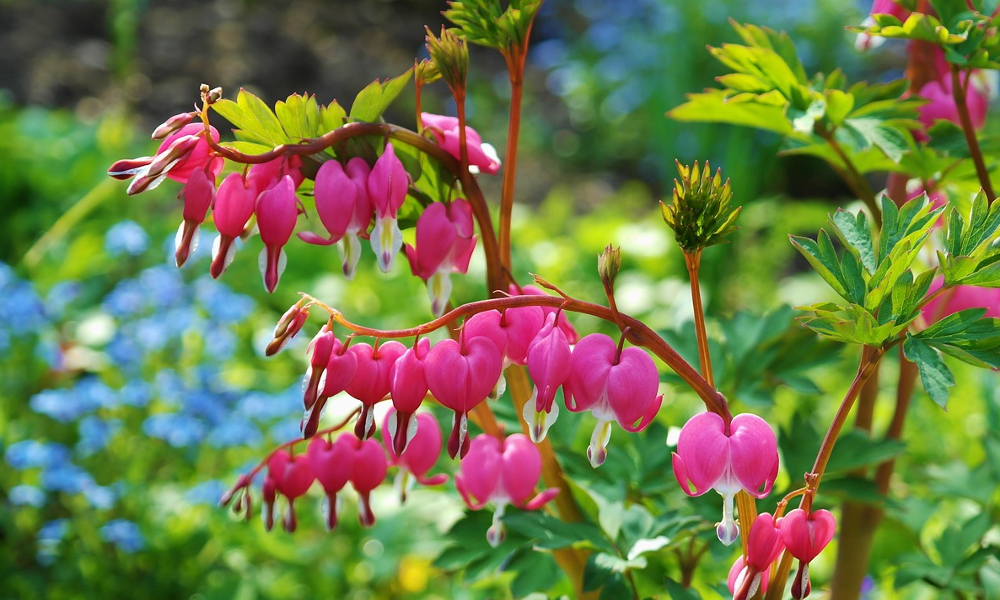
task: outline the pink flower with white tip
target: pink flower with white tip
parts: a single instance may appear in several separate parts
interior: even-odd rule
[[[491,310],[478,313],[467,319],[462,329],[464,335],[470,337],[484,337],[491,340],[501,351],[503,359],[503,371],[512,364],[526,365],[528,348],[544,324],[544,312],[537,306],[507,308],[504,312]],[[503,394],[506,384],[502,372],[490,397],[495,398]]]
[[[298,203],[295,191],[295,184],[290,176],[285,175],[272,187],[260,193],[256,202],[256,211],[259,233],[265,247],[260,253],[258,261],[265,288],[269,293],[273,292],[286,265],[287,259],[283,248],[288,242],[294,230],[298,214]]]
[[[199,238],[199,225],[205,221],[209,209],[215,201],[215,176],[202,168],[193,172],[188,179],[187,183],[182,187],[179,197],[183,200],[183,219],[175,237],[175,262],[178,267],[183,266],[191,253],[197,249]]]
[[[323,226],[330,235],[326,238],[312,232],[299,232],[298,237],[308,243],[318,245],[331,245],[341,240],[345,234],[354,214],[358,189],[337,160],[327,160],[320,168],[315,177],[314,192],[316,211]]]
[[[684,492],[690,496],[699,496],[714,488],[724,498],[723,519],[717,526],[718,538],[727,546],[737,539],[739,531],[733,515],[734,496],[742,489],[757,499],[770,494],[778,469],[777,441],[769,425],[761,418],[752,414],[738,414],[728,426],[722,417],[714,413],[706,412],[692,417],[681,430],[676,452],[672,456],[673,471]]]
[[[556,325],[557,313],[550,313],[547,317],[545,323],[529,346],[527,356],[527,364],[530,376],[534,383],[532,395],[524,407],[522,415],[529,427],[529,431],[532,441],[537,443],[544,439],[548,430],[558,417],[559,409],[554,400],[557,390],[568,379],[570,372],[571,349],[566,334]]]
[[[287,532],[293,532],[296,528],[297,522],[294,509],[294,500],[307,492],[315,478],[311,463],[306,455],[293,455],[287,450],[280,450],[271,455],[267,462],[268,470],[267,478],[273,482],[274,491],[288,498],[288,507],[282,524]],[[269,503],[265,497],[265,524],[273,523],[273,502]]]
[[[355,202],[349,223],[342,238],[338,243],[338,248],[342,261],[343,272],[347,280],[353,279],[361,252],[360,238],[369,238],[367,231],[375,210],[368,191],[368,180],[370,176],[371,169],[365,160],[359,157],[349,160],[345,169],[348,176],[354,184],[356,189]]]
[[[294,189],[298,189],[304,179],[301,169],[302,163],[301,157],[294,155],[279,157],[269,161],[252,165],[249,169],[246,177],[247,185],[255,190],[258,195],[263,192],[272,188],[279,183],[284,176],[290,176],[294,185]]]
[[[360,439],[366,439],[375,433],[373,406],[387,397],[391,390],[391,367],[406,351],[406,347],[399,342],[391,340],[380,344],[375,349],[370,345],[362,343],[352,345],[347,351],[357,358],[357,366],[354,376],[346,387],[346,393],[362,402],[362,411],[355,426],[355,434]]]
[[[421,119],[423,124],[433,135],[439,146],[460,161],[460,134],[458,118],[428,113],[421,113]],[[480,136],[473,128],[465,126],[466,143],[470,172],[476,173],[481,172],[492,175],[497,173],[501,167],[501,163],[495,149],[492,145],[483,143]]]
[[[447,204],[435,202],[424,210],[416,224],[416,247],[407,244],[405,250],[412,272],[426,282],[431,301],[432,313],[436,316],[442,315],[452,291],[450,273],[466,274],[477,239],[474,233],[472,208],[465,199],[457,199]]]
[[[836,520],[828,510],[818,510],[807,513],[801,509],[794,509],[778,520],[777,524],[785,547],[792,556],[799,560],[799,567],[791,589],[792,597],[797,600],[807,597],[811,591],[811,585],[809,579],[809,563],[818,556],[833,538],[836,528]]]
[[[660,408],[663,395],[658,395],[659,377],[655,364],[646,352],[639,348],[629,347],[620,350],[611,337],[598,333],[586,336],[579,341],[572,351],[569,377],[564,387],[567,408],[574,412],[589,410],[597,420],[587,453],[592,466],[596,468],[604,462],[607,454],[606,447],[611,435],[611,423],[616,422],[626,431],[637,432],[648,426]]]
[[[328,530],[333,530],[337,523],[337,514],[339,506],[338,492],[344,488],[352,475],[355,445],[351,438],[353,436],[339,436],[334,443],[321,437],[313,438],[308,447],[307,452],[316,480],[320,482],[326,494],[324,510],[326,517],[326,525]]]
[[[496,546],[503,541],[505,535],[501,519],[508,503],[527,510],[536,510],[556,496],[559,489],[548,489],[532,497],[541,473],[541,459],[537,447],[524,434],[514,434],[501,441],[487,434],[481,434],[473,439],[468,454],[462,459],[459,473],[455,477],[456,488],[471,510],[481,510],[489,501],[495,504],[493,523],[487,533],[487,539],[492,546]]]
[[[389,457],[390,464],[399,467],[399,471],[394,481],[394,486],[400,496],[400,501],[405,502],[406,496],[414,480],[422,485],[429,486],[440,485],[448,481],[448,475],[441,473],[428,478],[427,474],[437,461],[442,449],[442,437],[438,424],[433,415],[426,413],[417,414],[410,422],[414,424],[413,433],[401,455],[394,448],[394,439],[390,432],[390,424],[395,421],[397,414],[394,408],[389,410],[383,422],[383,441]]]
[[[358,510],[359,522],[366,527],[370,527],[374,525],[376,519],[371,508],[370,492],[380,485],[387,475],[387,461],[382,445],[373,439],[359,440],[350,436],[345,436],[355,444],[352,471],[350,480],[359,496],[359,505]]]
[[[730,591],[734,593],[734,600],[745,600],[754,596],[760,588],[766,590],[767,584],[767,574],[771,563],[776,560],[784,548],[782,537],[769,513],[762,513],[756,517],[750,529],[746,557],[737,561],[730,573],[729,579]],[[734,578],[733,573],[742,561],[743,565]]]
[[[357,368],[357,355],[346,350],[339,340],[333,337],[326,364],[321,373],[315,380],[316,390],[314,403],[308,403],[313,397],[307,386],[313,385],[316,371],[322,368],[315,364],[325,351],[326,341],[319,343],[320,336],[334,335],[327,331],[322,331],[313,342],[310,366],[306,376],[306,389],[304,393],[305,412],[300,425],[304,439],[312,437],[317,430],[323,409],[329,398],[344,391],[353,379]]]
[[[368,195],[375,210],[376,222],[370,238],[372,249],[376,255],[378,265],[383,272],[387,273],[391,270],[396,256],[403,246],[402,235],[397,222],[397,214],[405,199],[409,185],[409,176],[397,156],[391,143],[386,145],[385,149],[374,165],[368,178],[367,185]]]
[[[394,454],[403,454],[412,437],[416,434],[417,423],[412,418],[426,396],[429,389],[425,375],[426,367],[425,363],[430,350],[430,342],[426,337],[416,341],[392,366],[390,373],[390,392],[394,408],[393,419],[387,421],[382,435],[386,436],[387,445],[392,445]],[[387,443],[391,439],[392,443]]]
[[[213,278],[218,278],[232,262],[235,252],[234,240],[242,235],[248,221],[253,214],[256,196],[253,189],[248,188],[242,176],[238,173],[231,173],[220,185],[217,191],[213,212],[213,219],[219,234],[213,245],[212,260],[210,271]]]
[[[442,405],[454,411],[454,420],[447,446],[450,457],[465,456],[469,449],[468,426],[468,412],[488,397],[500,375],[502,367],[501,352],[491,340],[481,337],[468,337],[463,335],[460,343],[452,339],[445,339],[432,347],[425,361],[425,374],[429,390]]]

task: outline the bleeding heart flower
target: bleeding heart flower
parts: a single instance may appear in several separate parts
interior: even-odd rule
[[[329,234],[326,239],[312,232],[299,232],[298,237],[309,244],[324,245],[334,244],[343,238],[352,219],[357,201],[357,187],[337,160],[327,160],[320,168],[315,177],[314,193],[316,210],[322,224]]]
[[[581,339],[572,351],[569,377],[564,387],[567,408],[574,412],[589,410],[597,420],[587,453],[593,467],[601,466],[607,456],[606,447],[610,437],[610,424],[616,421],[625,431],[636,432],[647,427],[658,411],[662,401],[662,395],[658,395],[659,377],[655,364],[646,352],[636,347],[623,348],[620,353],[614,339],[604,334],[591,334]]]
[[[347,280],[352,280],[355,274],[361,251],[360,238],[368,238],[367,230],[373,216],[374,208],[368,192],[368,180],[370,176],[371,169],[364,159],[356,157],[349,160],[346,167],[346,173],[355,186],[355,203],[351,214],[351,218],[345,230],[344,235],[338,244],[338,248],[342,261],[343,272]]]
[[[473,233],[473,216],[471,207],[465,199],[457,199],[447,204],[438,202],[433,203],[424,210],[416,224],[416,247],[407,244],[405,250],[413,274],[423,279],[427,284],[434,316],[439,316],[443,313],[452,289],[450,273],[466,274],[476,243],[476,237]]]
[[[733,516],[734,495],[742,489],[756,498],[763,498],[771,491],[778,469],[777,443],[773,432],[768,424],[758,416],[750,414],[738,414],[728,426],[718,414],[706,412],[692,417],[681,430],[677,450],[673,455],[673,471],[682,489],[688,496],[699,496],[714,488],[724,499],[723,520],[717,525],[717,534],[723,543],[729,545],[738,537],[739,531]]]
[[[297,522],[294,510],[294,500],[307,492],[315,478],[310,461],[306,455],[293,455],[287,450],[278,450],[268,460],[268,476],[274,483],[275,491],[285,496],[288,500],[288,508],[283,523],[285,530],[291,532],[295,531]]]
[[[390,340],[379,345],[376,349],[369,345],[362,343],[352,345],[347,352],[354,354],[357,359],[357,367],[353,378],[346,388],[347,393],[362,402],[362,412],[355,426],[355,433],[359,439],[365,439],[374,434],[375,428],[374,415],[372,411],[373,406],[387,397],[392,389],[390,375],[392,366],[406,351],[406,347],[398,341]]]
[[[386,273],[391,270],[395,257],[402,248],[402,235],[397,222],[397,214],[405,199],[409,185],[409,176],[401,162],[396,156],[393,146],[389,142],[371,170],[367,183],[368,195],[375,210],[376,224],[370,238],[371,244],[381,270]]]
[[[298,214],[298,205],[293,179],[286,174],[272,187],[260,193],[256,202],[257,222],[261,239],[265,246],[259,257],[259,264],[265,287],[269,293],[273,292],[285,267],[287,260],[283,247],[289,240],[294,230]]]
[[[232,262],[235,252],[234,242],[243,232],[247,222],[253,214],[255,202],[255,195],[253,189],[247,187],[243,177],[238,173],[232,173],[219,185],[213,209],[213,218],[219,234],[213,245],[212,261],[210,272],[213,278],[218,278]]]
[[[175,262],[178,267],[183,266],[191,253],[197,249],[199,238],[199,225],[205,220],[209,209],[215,201],[215,176],[203,169],[192,172],[178,196],[184,201],[183,218],[175,237]]]
[[[486,534],[490,545],[496,546],[504,539],[504,533],[501,519],[508,503],[529,510],[538,509],[558,494],[558,489],[549,489],[531,498],[541,473],[541,457],[535,445],[523,434],[514,434],[501,441],[486,434],[481,434],[472,440],[469,452],[461,461],[460,472],[455,476],[456,487],[467,505],[473,510],[480,510],[490,501],[496,505],[492,525]]]
[[[558,405],[553,402],[557,390],[569,378],[571,350],[566,334],[556,325],[557,313],[550,313],[547,317],[545,323],[529,346],[527,356],[527,364],[530,375],[535,385],[531,396],[523,410],[523,417],[528,424],[532,441],[537,443],[544,439],[549,428],[558,417]]]
[[[453,458],[457,455],[465,456],[469,447],[467,416],[470,410],[488,397],[500,375],[502,367],[501,353],[493,342],[483,337],[467,338],[463,336],[461,344],[451,339],[443,340],[432,347],[425,361],[425,375],[430,391],[441,404],[455,412],[452,430],[448,441],[448,454]]]
[[[430,413],[420,413],[408,422],[406,434],[407,443],[401,455],[394,450],[394,437],[391,433],[391,424],[396,421],[397,414],[395,409],[390,409],[383,422],[383,441],[389,456],[390,464],[400,467],[394,485],[400,496],[400,501],[405,502],[406,495],[414,479],[422,485],[439,485],[448,481],[448,475],[441,473],[429,478],[426,474],[435,464],[441,452],[442,446],[442,436],[437,422]]]
[[[794,509],[778,520],[777,524],[785,547],[792,556],[799,560],[799,568],[792,586],[792,596],[797,600],[807,597],[811,590],[808,572],[810,563],[827,546],[834,536],[836,528],[836,520],[828,510],[817,510],[807,514],[803,509]]]
[[[545,306],[541,308],[546,317],[551,314],[557,314],[557,326],[562,330],[570,344],[576,344],[579,339],[579,335],[572,324],[568,319],[566,313],[555,307]],[[551,295],[535,285],[528,285],[522,286],[519,290],[513,283],[509,288],[509,292],[511,296],[535,295],[542,296],[549,296]]]
[[[424,126],[434,135],[435,139],[440,146],[455,158],[460,160],[460,134],[458,118],[427,113],[421,113],[421,120]],[[466,143],[470,172],[482,172],[492,175],[499,171],[501,164],[494,147],[483,143],[478,133],[470,127],[465,126]]]
[[[430,341],[426,338],[421,338],[394,363],[390,372],[390,386],[395,418],[387,423],[388,430],[384,431],[392,440],[395,454],[404,454],[411,435],[410,429],[411,418],[429,391],[425,374],[425,362],[430,349]]]
[[[292,180],[294,189],[298,189],[304,179],[301,169],[302,165],[302,158],[296,155],[284,157],[279,157],[264,163],[255,164],[250,167],[246,178],[248,187],[254,189],[257,195],[276,186],[284,176],[288,176]]]
[[[385,478],[387,471],[387,464],[386,457],[381,444],[369,438],[363,441],[353,438],[352,443],[356,444],[353,459],[352,473],[350,479],[352,484],[359,496],[359,522],[366,527],[371,527],[376,520],[371,508],[370,494]]]
[[[745,600],[756,594],[761,585],[766,589],[766,574],[772,562],[776,560],[784,548],[781,534],[775,525],[772,516],[768,513],[762,513],[755,518],[750,530],[745,561],[744,565],[733,582],[730,589],[734,592],[734,600]],[[732,579],[732,569],[729,577]]]
[[[339,340],[333,337],[331,342],[323,331],[314,341],[313,351],[310,367],[306,375],[306,388],[304,392],[305,413],[300,425],[304,439],[310,437],[317,431],[323,409],[329,398],[344,391],[353,379],[357,369],[357,356],[346,350]],[[331,343],[327,362],[320,375],[316,377],[319,367],[312,365],[324,355],[326,343]],[[315,382],[316,388],[315,396],[310,388]],[[313,403],[309,405],[309,400],[316,397]],[[323,341],[319,342],[322,335]]]
[[[326,522],[328,530],[332,530],[336,525],[337,521],[338,501],[337,494],[348,482],[353,470],[353,461],[355,446],[350,435],[342,435],[332,442],[321,437],[313,438],[308,446],[307,455],[316,478],[322,486],[326,494]]]

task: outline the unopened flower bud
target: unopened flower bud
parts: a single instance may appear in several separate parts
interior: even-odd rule
[[[621,268],[621,250],[609,244],[598,256],[598,269],[602,282],[607,290],[613,290],[614,282]]]
[[[272,340],[267,346],[265,352],[265,356],[272,356],[282,350],[289,340],[295,336],[301,329],[309,315],[308,308],[301,306],[298,303],[289,308],[279,320],[274,331],[274,336]]]
[[[720,168],[713,177],[708,162],[700,173],[697,161],[692,167],[682,165],[678,160],[677,167],[680,179],[675,181],[672,204],[661,203],[661,211],[665,222],[674,231],[678,245],[687,254],[694,254],[706,247],[725,242],[725,238],[737,229],[734,223],[740,212],[742,207],[731,208],[732,190],[728,179],[723,183]]]
[[[183,113],[172,116],[156,128],[150,137],[155,140],[165,138],[172,133],[180,129],[194,120],[195,113]]]
[[[223,91],[221,87],[217,87],[212,89],[208,93],[207,97],[209,104],[217,102],[222,99]]]
[[[154,157],[139,157],[141,158],[119,160],[109,167],[108,174],[112,177],[119,180],[126,180],[138,174],[148,167]]]

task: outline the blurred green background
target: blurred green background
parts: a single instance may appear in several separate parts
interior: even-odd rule
[[[275,295],[262,292],[253,247],[242,250],[220,283],[207,277],[208,229],[199,255],[180,271],[172,266],[172,238],[181,216],[175,183],[132,198],[104,173],[113,160],[152,153],[148,132],[166,117],[190,109],[202,82],[222,87],[229,98],[242,86],[271,102],[303,90],[346,103],[372,79],[398,75],[422,55],[423,27],[440,28],[443,3],[433,0],[347,2],[0,0],[0,453],[0,598],[352,598],[497,598],[569,592],[548,557],[512,544],[501,555],[485,551],[485,515],[468,515],[453,491],[416,490],[401,508],[388,484],[375,497],[376,527],[360,529],[349,499],[336,533],[322,530],[318,496],[300,501],[300,531],[291,535],[237,522],[215,504],[221,492],[276,444],[297,435],[306,332],[277,358],[264,360],[262,349],[278,316],[305,290],[339,308],[354,321],[388,328],[410,326],[430,318],[425,291],[402,261],[385,277],[367,253],[355,281],[344,282],[333,250],[292,243],[289,266]],[[708,160],[731,179],[743,214],[732,244],[707,251],[702,272],[721,375],[738,407],[765,413],[779,429],[787,466],[775,491],[792,486],[816,446],[855,360],[797,330],[786,306],[818,301],[827,293],[787,244],[787,233],[815,233],[833,208],[850,202],[845,189],[826,167],[807,158],[774,158],[780,141],[772,135],[730,127],[675,124],[663,115],[722,72],[704,48],[735,40],[727,18],[790,31],[809,71],[843,68],[853,80],[898,77],[901,47],[861,57],[844,25],[860,22],[867,7],[833,0],[807,2],[547,0],[536,26],[528,75],[515,221],[515,277],[537,272],[575,296],[600,302],[595,256],[608,242],[623,246],[625,268],[619,281],[619,307],[644,319],[693,357],[687,275],[657,208],[672,184],[673,161]],[[956,402],[945,420],[931,403],[919,402],[911,430],[935,429],[912,444],[900,467],[907,488],[875,549],[872,597],[935,597],[918,583],[893,593],[892,566],[903,552],[921,558],[945,528],[991,505],[1000,467],[996,403],[988,377],[956,368],[967,402]],[[593,473],[582,457],[591,423],[565,413],[551,435],[576,482],[637,519],[695,519],[694,533],[677,530],[677,542],[707,539],[718,508],[716,499],[686,500],[674,485],[663,437],[698,409],[698,401],[664,374],[670,389],[656,426],[642,436],[615,435],[607,465]],[[487,141],[504,148],[507,87],[501,58],[474,47],[468,119]],[[674,542],[649,555],[650,567],[637,575],[644,595],[663,594],[664,581],[679,577]],[[698,588],[704,598],[718,598],[732,552],[714,547]],[[455,278],[456,303],[483,297],[483,264],[477,257],[468,277]],[[404,93],[386,119],[413,127],[413,100]],[[425,92],[425,110],[449,112],[448,91],[438,84]],[[828,557],[814,565],[818,582],[828,575]],[[845,480],[837,496],[865,494]],[[580,318],[576,327],[587,333],[603,325]],[[488,197],[496,199],[499,182],[483,179]],[[445,459],[436,470],[455,471]],[[928,560],[946,560],[932,548]]]

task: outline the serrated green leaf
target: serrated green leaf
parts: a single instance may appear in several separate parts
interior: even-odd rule
[[[895,163],[899,163],[904,153],[911,147],[909,134],[898,128],[890,125],[882,119],[865,117],[861,118],[855,116],[845,120],[842,126],[857,135],[859,140],[863,140],[863,147],[874,146],[878,148]]]
[[[292,94],[284,101],[277,102],[275,106],[275,113],[287,137],[293,141],[298,141],[319,136],[323,134],[321,113],[314,96],[304,96],[297,94]]]
[[[412,79],[412,67],[401,75],[383,82],[376,80],[364,88],[356,97],[351,106],[349,117],[355,121],[370,122],[378,121],[384,112],[406,87]]]
[[[846,299],[850,300],[847,288],[845,284],[839,260],[833,247],[828,234],[821,229],[816,241],[805,237],[795,236],[789,236],[792,243],[827,283],[840,295]]]
[[[839,208],[831,218],[831,222],[834,226],[836,232],[845,246],[858,256],[869,275],[874,272],[877,267],[875,249],[870,225],[864,212],[860,211],[855,215]]]
[[[246,141],[258,141],[264,144],[269,144],[273,147],[292,141],[286,134],[275,114],[262,99],[244,89],[241,88],[237,96],[237,103],[242,112],[242,122],[237,124],[244,136],[252,136],[253,139],[246,137]]]
[[[854,108],[854,97],[850,94],[839,89],[829,89],[832,84],[828,81],[826,84],[827,88],[824,92],[826,106],[825,115],[833,128],[839,126]]]
[[[908,334],[903,345],[904,355],[918,367],[921,380],[925,390],[934,402],[943,408],[946,408],[949,392],[949,388],[955,385],[954,376],[941,357],[933,348],[920,339]]]
[[[332,131],[344,125],[346,117],[346,111],[334,100],[328,105],[324,106],[321,110],[321,121],[324,129],[328,131]]]
[[[792,126],[785,117],[783,105],[776,105],[747,100],[734,101],[722,90],[710,90],[705,93],[687,94],[687,102],[669,111],[667,115],[675,120],[685,122],[703,122],[726,123],[757,128],[785,135],[792,132]]]
[[[826,108],[826,104],[824,99],[821,98],[814,101],[804,110],[796,109],[790,106],[786,116],[791,121],[794,131],[803,134],[809,134],[813,132],[816,121],[822,119],[825,114]]]

